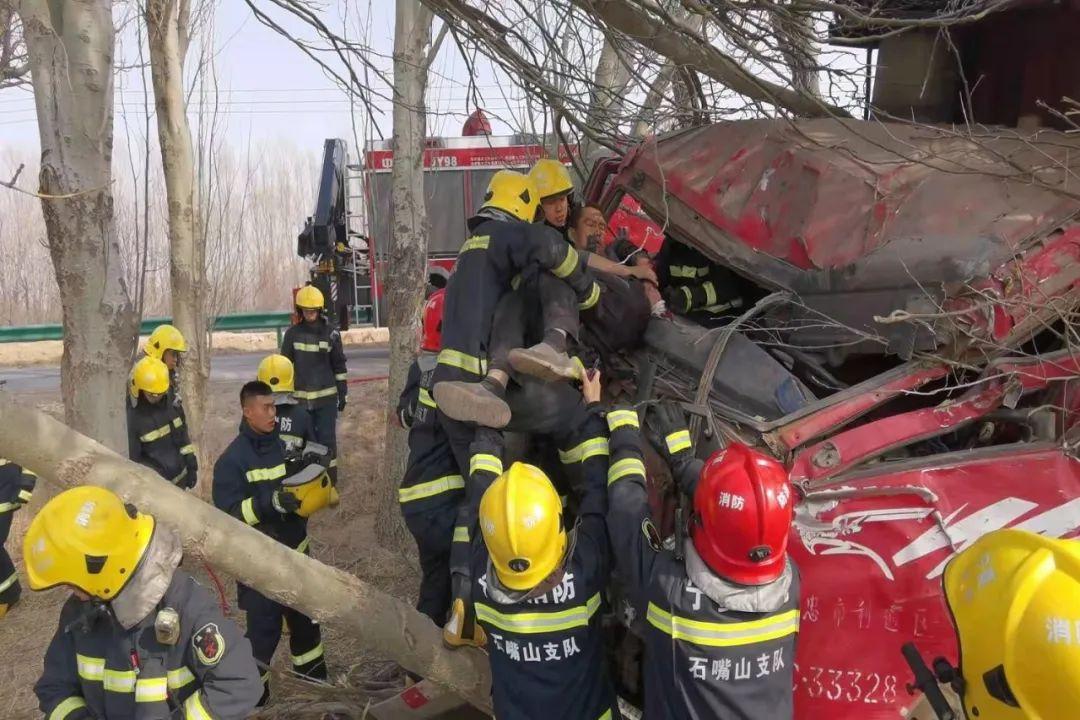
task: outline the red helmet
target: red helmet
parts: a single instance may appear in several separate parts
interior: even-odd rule
[[[445,289],[438,289],[426,301],[423,309],[422,324],[421,349],[427,351],[437,351],[441,349],[441,334],[444,309]]]
[[[696,551],[712,571],[723,578],[742,585],[762,585],[777,579],[784,572],[794,499],[786,470],[779,462],[742,444],[734,444],[712,455],[703,467],[693,498],[694,514],[690,524],[690,534]]]

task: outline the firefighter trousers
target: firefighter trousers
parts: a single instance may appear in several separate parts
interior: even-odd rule
[[[417,545],[422,574],[416,609],[429,617],[438,626],[443,626],[447,620],[451,601],[451,584],[450,561],[452,541],[459,507],[456,503],[405,516],[405,522]]]
[[[239,607],[245,611],[247,624],[246,636],[251,643],[253,655],[259,664],[265,690],[260,705],[269,699],[269,669],[273,656],[281,637],[283,621],[288,628],[292,671],[300,675],[317,680],[326,680],[328,676],[323,649],[320,626],[305,615],[264,596],[254,589],[238,584],[237,593]]]
[[[315,436],[315,441],[330,448],[330,461],[329,474],[335,485],[337,481],[337,465],[338,461],[336,437],[336,426],[338,415],[337,405],[335,401],[317,405],[307,404],[305,409],[309,416],[311,426]]]
[[[12,523],[13,511],[0,513],[0,604],[12,605],[20,598],[21,589],[12,559],[4,547]]]

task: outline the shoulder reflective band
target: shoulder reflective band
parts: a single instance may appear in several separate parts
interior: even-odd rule
[[[639,475],[645,478],[645,470],[643,462],[639,458],[633,457],[628,457],[620,460],[614,463],[609,467],[608,474],[608,486],[619,480],[630,475]]]
[[[478,602],[474,604],[477,619],[488,623],[505,631],[523,634],[534,634],[564,631],[579,627],[586,627],[592,617],[600,607],[600,596],[598,592],[588,599],[586,604],[558,611],[545,613],[536,612],[522,613],[501,613],[492,606]]]
[[[475,250],[487,250],[490,242],[490,236],[476,236],[468,239],[464,242],[459,251],[459,254]]]
[[[179,689],[196,680],[194,675],[187,667],[182,667],[176,670],[172,670],[167,673],[167,684],[170,689]]]
[[[460,475],[448,475],[409,487],[399,488],[399,503],[405,503],[435,496],[453,490],[465,488],[464,478]]]
[[[178,428],[183,427],[184,423],[183,419],[179,417],[175,417],[172,422],[173,427]]]
[[[705,301],[705,305],[710,306],[717,304],[717,295],[715,287],[711,281],[707,281],[702,286],[705,292],[706,297]]]
[[[337,394],[337,389],[336,386],[319,390],[309,391],[294,391],[293,395],[298,399],[307,400],[312,400],[332,396]]]
[[[105,663],[104,658],[100,658],[85,656],[80,654],[76,654],[77,673],[80,678],[91,681],[99,681],[103,680]]]
[[[2,593],[12,586],[16,582],[17,578],[17,573],[13,571],[11,575],[0,582],[0,593]]]
[[[468,527],[462,526],[455,526],[453,535],[452,542],[463,542],[468,543],[470,540],[469,531]]]
[[[426,388],[421,387],[419,390],[419,394],[418,398],[420,403],[431,408],[436,408],[437,406],[430,393]]]
[[[168,697],[167,677],[160,677],[152,678],[140,677],[136,680],[135,689],[135,700],[137,703],[142,702],[165,702]]]
[[[607,421],[609,430],[613,432],[618,429],[625,426],[636,428],[640,427],[637,413],[632,410],[619,409],[621,410],[612,410],[607,413]]]
[[[759,620],[739,623],[717,623],[693,620],[672,615],[650,602],[647,613],[648,622],[656,628],[674,639],[686,641],[697,645],[716,647],[744,646],[773,640],[797,633],[799,629],[799,610],[795,609]]]
[[[286,475],[286,465],[283,463],[272,467],[252,469],[246,472],[246,479],[250,482],[256,482],[273,480],[281,478]]]
[[[335,380],[339,382],[346,382],[347,380],[347,373],[337,373],[339,374],[335,374]]]
[[[596,305],[600,297],[601,291],[599,285],[593,281],[590,293],[587,298],[579,303],[579,310],[586,310],[590,309]]]
[[[443,349],[439,354],[437,360],[438,364],[454,367],[464,370],[478,376],[485,375],[487,365],[486,360],[452,349]]]
[[[564,464],[580,463],[587,459],[597,456],[609,456],[609,446],[607,437],[596,437],[585,441],[568,451],[559,450],[559,455],[560,461]]]
[[[86,708],[86,701],[81,697],[73,696],[67,698],[58,704],[48,716],[48,720],[64,720],[73,712],[78,709]]]
[[[171,425],[167,424],[138,437],[141,442],[152,442],[168,435],[171,431]]]
[[[306,665],[324,656],[324,651],[323,644],[320,642],[316,647],[309,651],[299,655],[291,655],[291,662],[294,667]]]
[[[180,453],[183,455],[187,455],[194,454],[196,450],[194,444],[188,444],[180,448]]]
[[[692,447],[690,435],[687,429],[682,429],[666,436],[665,440],[669,453],[674,454]]]
[[[495,475],[501,475],[503,472],[503,465],[500,458],[490,454],[482,453],[471,456],[470,463],[470,475],[482,471],[489,472]]]
[[[566,255],[561,263],[550,271],[558,278],[566,278],[577,268],[581,257],[573,246],[566,244]]]
[[[202,691],[196,691],[186,700],[183,707],[184,711],[184,720],[214,720],[204,706],[201,699]]]
[[[250,525],[257,525],[260,521],[254,510],[254,498],[247,498],[241,502],[241,513],[244,521]]]

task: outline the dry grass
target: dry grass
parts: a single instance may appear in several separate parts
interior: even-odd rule
[[[357,384],[350,389],[350,403],[339,420],[341,506],[313,518],[310,529],[313,554],[317,559],[343,569],[401,598],[414,598],[418,575],[416,559],[377,546],[374,533],[378,475],[384,440],[383,412],[386,400],[386,382]],[[318,717],[329,711],[360,719],[369,697],[377,697],[400,683],[394,666],[365,652],[357,638],[344,635],[332,626],[324,626],[323,633],[333,687],[318,688],[288,677],[287,643],[283,642],[275,660],[274,701],[259,717],[268,719]],[[0,623],[0,643],[5,661],[0,664],[0,716],[6,720],[40,717],[31,687],[41,673],[43,653],[55,629],[58,612],[66,596],[61,590],[38,594],[24,591],[22,603]],[[239,383],[218,383],[213,388],[201,456],[215,459],[235,434],[239,418],[235,402]],[[46,493],[36,493],[31,508],[18,513],[7,546],[21,568],[16,552],[31,514],[45,499]],[[235,605],[235,585],[230,578],[222,577],[232,617],[243,625],[243,617]],[[42,395],[29,400],[54,413],[62,411],[55,396]],[[208,497],[212,467],[201,469],[199,491],[204,498]],[[198,563],[190,563],[192,571],[209,587],[214,588]]]

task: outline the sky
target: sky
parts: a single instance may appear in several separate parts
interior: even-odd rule
[[[242,0],[223,0],[218,4],[213,42],[220,85],[220,107],[226,112],[228,141],[239,144],[249,141],[284,142],[319,153],[325,138],[342,137],[354,145],[350,99],[321,68],[287,40],[258,21]],[[458,135],[465,116],[471,109],[465,104],[468,69],[453,43],[447,40],[433,65],[429,93],[429,135]],[[0,90],[0,147],[14,146],[36,154],[39,147],[33,97],[28,89]],[[118,72],[116,84],[116,137],[124,135],[124,123],[130,123],[133,132],[140,134],[145,124],[142,74],[137,68]],[[383,0],[359,1],[352,4],[371,16],[362,23],[367,29],[367,40],[389,77],[393,38],[393,3]],[[505,101],[492,69],[484,62],[479,62],[477,83],[484,98],[483,104],[493,117],[495,133],[510,132],[510,127],[497,119],[520,110],[519,98]],[[339,7],[331,7],[327,24],[337,30],[345,24],[351,27],[352,38],[361,35],[359,18],[341,18]],[[120,36],[120,57],[134,66],[138,60],[134,35],[129,30]],[[379,137],[366,119],[363,105],[356,105],[359,140]],[[385,136],[390,136],[390,103],[378,100],[376,120]],[[274,16],[282,25],[311,39],[314,34],[281,15]],[[382,81],[373,78],[373,88],[390,95]]]

